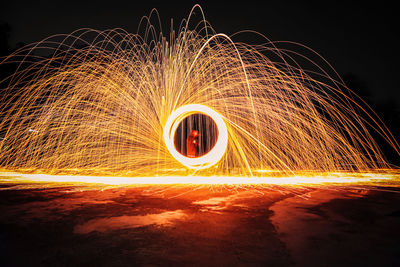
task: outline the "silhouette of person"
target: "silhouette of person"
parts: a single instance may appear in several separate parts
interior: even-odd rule
[[[199,132],[196,130],[192,130],[186,141],[187,143],[187,157],[193,158],[197,156],[197,148],[199,145]]]

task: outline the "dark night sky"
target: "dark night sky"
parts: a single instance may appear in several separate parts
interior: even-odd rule
[[[194,3],[200,3],[205,11],[206,18],[218,32],[231,34],[241,30],[249,29],[261,32],[274,41],[293,41],[301,43],[315,50],[331,63],[341,76],[352,74],[355,79],[355,86],[364,90],[360,94],[366,97],[373,107],[386,106],[397,116],[386,116],[390,121],[400,116],[400,89],[397,81],[399,68],[398,44],[394,40],[398,32],[396,6],[370,3],[361,5],[349,4],[341,4],[323,1],[316,2],[300,1],[264,1],[260,2],[244,1],[235,4],[224,1],[213,1],[205,2],[186,1],[182,4],[171,1],[144,1],[140,3],[133,1],[29,1],[25,2],[8,0],[0,9],[0,19],[10,24],[11,28],[10,44],[13,48],[17,42],[28,43],[38,41],[53,34],[68,33],[80,28],[87,27],[97,29],[123,28],[129,32],[135,32],[141,16],[148,15],[153,6],[159,10],[165,32],[169,27],[170,18],[174,18],[174,25],[187,16]],[[398,124],[384,119],[389,125]],[[358,88],[352,88],[357,92]]]

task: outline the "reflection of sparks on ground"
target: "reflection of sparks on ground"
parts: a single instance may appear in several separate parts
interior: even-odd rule
[[[171,225],[174,220],[178,220],[186,217],[186,214],[180,210],[174,211],[169,211],[157,214],[138,215],[132,216],[127,216],[125,215],[116,217],[108,218],[94,219],[84,223],[80,225],[75,226],[74,233],[81,234],[85,234],[89,233],[93,231],[104,232],[120,229],[126,229],[151,225],[155,224],[161,226],[166,226]]]
[[[294,264],[301,266],[320,266],[327,262],[334,266],[399,266],[398,227],[400,220],[398,204],[400,200],[399,188],[390,187],[358,186],[352,183],[340,186],[276,186],[253,185],[252,190],[242,190],[236,186],[188,185],[149,185],[137,186],[52,182],[29,182],[25,184],[0,184],[0,194],[2,235],[6,249],[1,258],[4,266],[42,266],[44,262],[48,265],[79,266],[83,264],[97,266],[113,266],[117,263],[123,266],[140,265],[163,265],[212,266],[290,266]],[[396,179],[396,174],[380,171],[383,175],[365,174],[364,179],[369,177]],[[12,181],[12,176],[5,177],[3,172],[0,177]]]

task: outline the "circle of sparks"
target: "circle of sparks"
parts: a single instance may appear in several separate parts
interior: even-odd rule
[[[164,128],[164,140],[168,150],[175,159],[185,166],[192,169],[203,169],[208,168],[216,164],[222,157],[225,153],[227,147],[228,137],[228,133],[226,125],[220,114],[207,106],[199,104],[191,104],[178,107],[169,117]],[[201,113],[207,115],[215,122],[218,130],[218,138],[213,148],[207,153],[200,157],[190,158],[179,153],[174,144],[174,139],[175,133],[180,123],[187,117],[196,113]]]

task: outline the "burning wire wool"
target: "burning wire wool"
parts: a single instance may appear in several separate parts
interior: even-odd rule
[[[176,32],[172,30],[167,38],[146,18],[143,33],[132,34],[120,29],[101,31],[82,29],[67,35],[57,35],[20,49],[2,60],[1,65],[18,64],[17,71],[1,83],[8,85],[2,89],[0,132],[0,164],[3,169],[27,169],[53,173],[61,170],[92,171],[116,174],[127,172],[133,176],[210,175],[263,176],[262,170],[280,171],[291,174],[307,170],[324,172],[341,170],[358,171],[390,167],[372,133],[377,133],[399,153],[399,146],[387,128],[367,105],[345,86],[339,77],[330,75],[317,65],[311,72],[301,68],[295,60],[296,52],[278,48],[276,43],[268,41],[258,46],[235,42],[232,37],[214,31],[204,18],[195,28],[189,26],[193,19],[193,11]],[[217,126],[218,137],[214,147],[202,157],[190,158],[176,151],[173,140],[178,125],[172,116],[190,106],[182,119],[197,112],[210,116]]]

